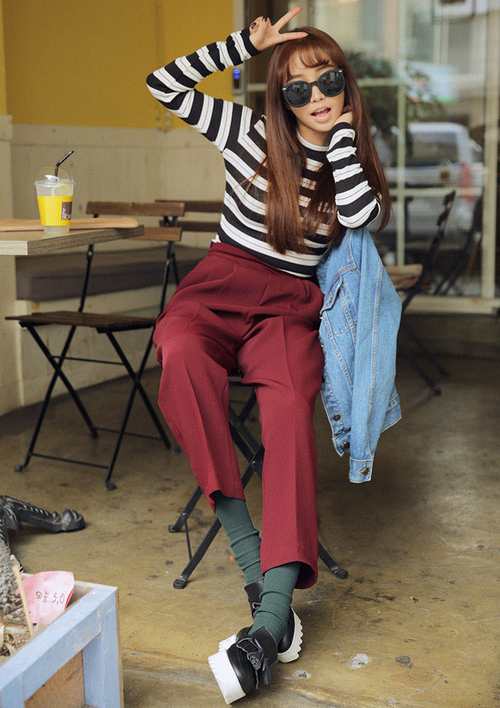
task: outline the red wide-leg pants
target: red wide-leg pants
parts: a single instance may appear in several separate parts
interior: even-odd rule
[[[318,550],[316,499],[317,456],[313,422],[315,402],[321,386],[324,359],[318,336],[319,314],[323,299],[322,291],[313,282],[287,274],[230,245],[215,242],[208,254],[180,284],[157,323],[154,336],[157,360],[163,368],[159,394],[159,405],[167,423],[188,457],[195,477],[213,509],[212,494],[219,489],[225,496],[245,499],[238,465],[228,423],[228,372],[240,369],[244,383],[253,385],[257,395],[265,452],[263,470],[263,513],[261,559],[262,571],[293,561],[302,561],[297,587],[308,587],[316,583]]]

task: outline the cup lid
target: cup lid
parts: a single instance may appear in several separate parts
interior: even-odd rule
[[[73,184],[75,184],[71,173],[67,170],[61,167],[58,169],[58,176],[54,176],[54,165],[43,167],[37,172],[35,179],[35,184],[40,183],[45,183],[48,185],[54,185],[60,182],[67,182]]]

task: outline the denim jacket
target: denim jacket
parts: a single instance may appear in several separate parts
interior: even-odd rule
[[[401,302],[381,261],[369,231],[365,228],[347,229],[342,243],[326,252],[317,268],[318,282],[325,296],[319,331],[319,335],[325,358],[324,379],[321,392],[323,401],[332,429],[334,447],[341,457],[348,449],[350,453],[349,480],[356,483],[370,481],[375,450],[381,432],[398,422],[402,416],[395,384],[396,345],[401,313]]]

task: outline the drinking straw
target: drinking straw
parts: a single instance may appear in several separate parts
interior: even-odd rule
[[[74,150],[72,149],[55,165],[55,169],[54,174],[57,178],[58,174],[58,170],[60,165],[68,158],[74,153]]]

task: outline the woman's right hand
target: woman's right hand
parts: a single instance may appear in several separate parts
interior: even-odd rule
[[[279,43],[286,41],[303,38],[309,35],[305,32],[292,32],[280,34],[279,30],[284,26],[296,15],[301,11],[301,7],[297,6],[283,16],[273,26],[268,17],[258,17],[250,27],[250,40],[257,50],[262,51]]]

